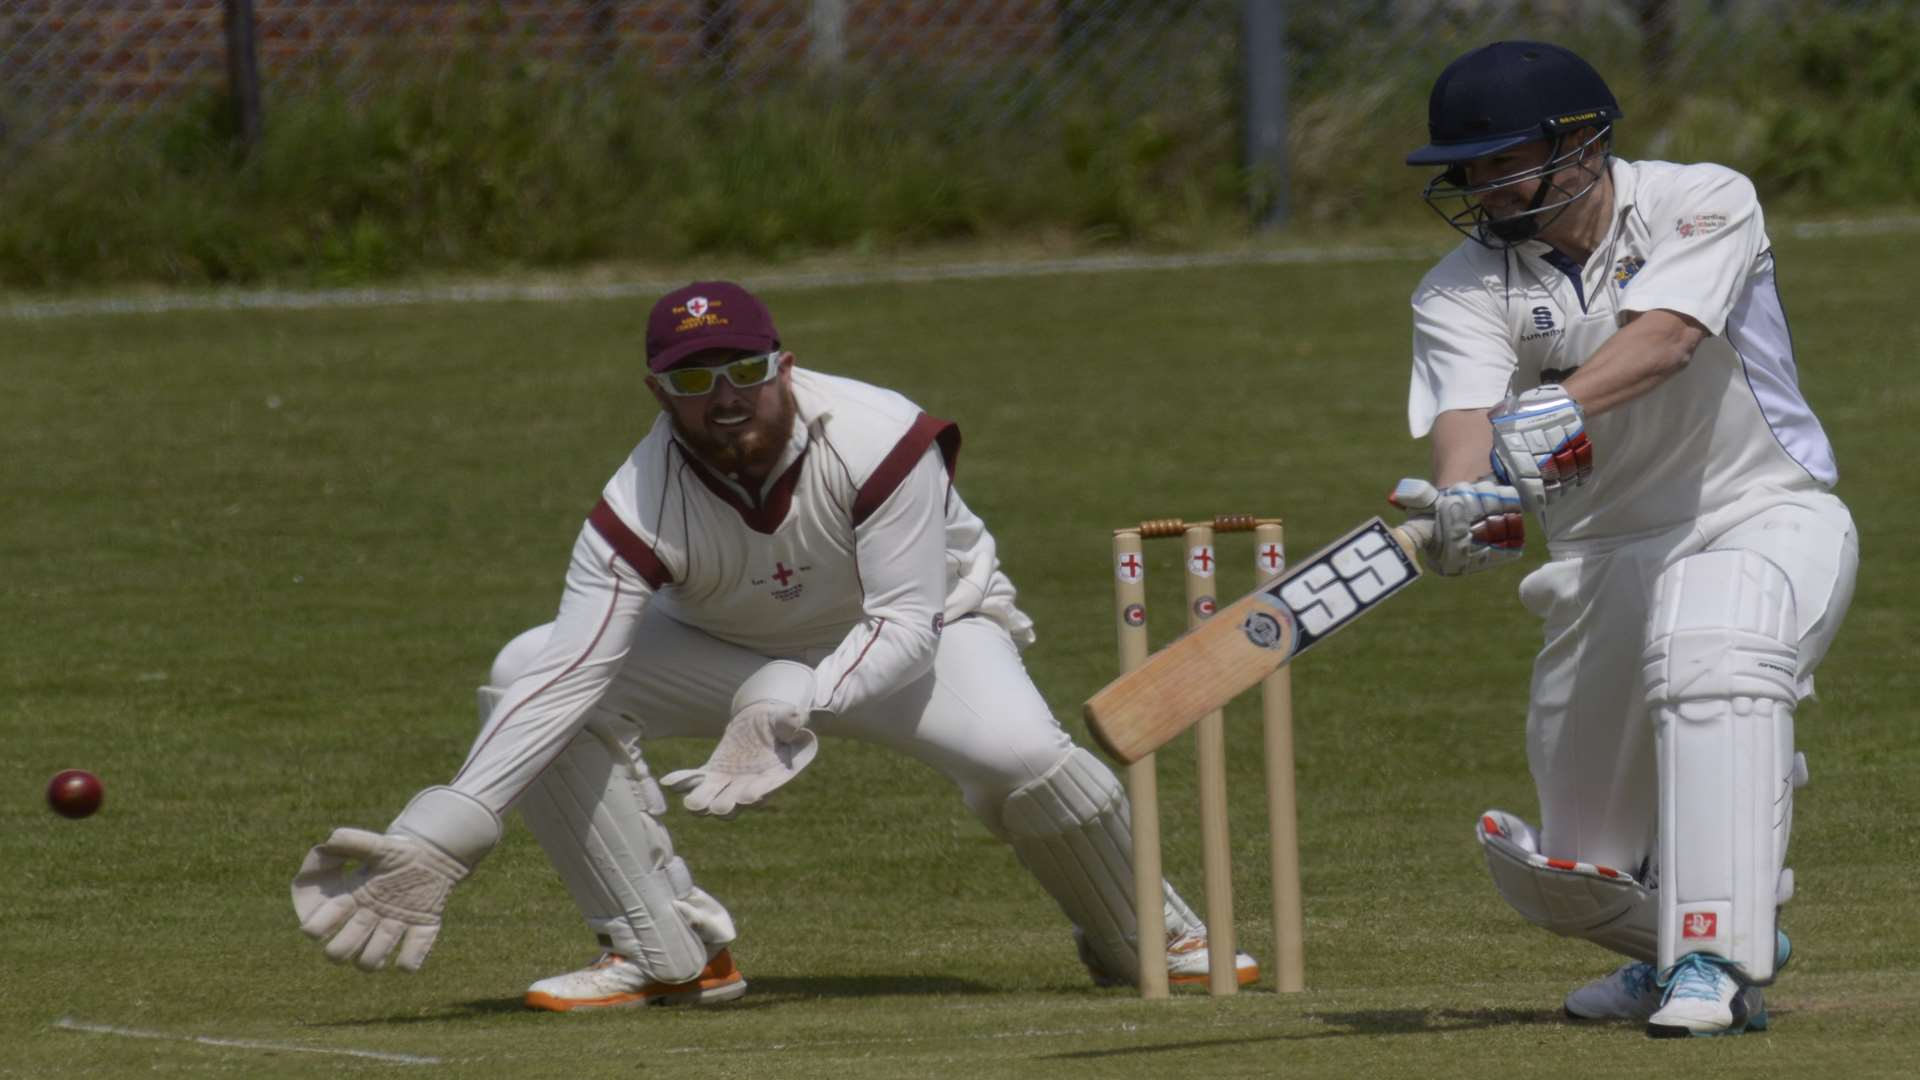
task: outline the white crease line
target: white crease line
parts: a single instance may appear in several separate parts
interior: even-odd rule
[[[343,1056],[388,1061],[403,1064],[443,1064],[443,1058],[367,1050],[326,1048],[243,1039],[231,1039],[200,1035],[184,1035],[127,1028],[113,1025],[88,1023],[63,1016],[53,1022],[52,1027],[82,1032],[137,1038],[187,1042],[213,1046],[279,1052],[291,1052]]]

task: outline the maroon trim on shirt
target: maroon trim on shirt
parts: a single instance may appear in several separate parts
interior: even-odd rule
[[[652,589],[659,590],[672,582],[671,574],[649,545],[631,530],[603,498],[596,504],[587,521],[643,579]]]
[[[736,510],[745,524],[756,532],[769,535],[776,531],[790,512],[792,500],[808,451],[804,450],[776,480],[758,507],[749,503],[699,459],[683,449],[683,455],[693,472],[714,495]]]
[[[877,641],[882,630],[888,621],[884,616],[878,620],[868,641],[863,647],[859,655],[849,664],[835,684],[828,696],[829,702],[836,695],[841,687],[859,665]]]
[[[852,523],[857,527],[870,517],[902,483],[929,447],[938,442],[950,482],[956,470],[961,438],[957,424],[921,413],[856,494],[852,511]]]
[[[620,579],[616,575],[613,579],[614,594],[609,602],[601,624],[579,656],[551,679],[525,698],[488,730],[468,755],[468,764],[478,760],[480,753],[499,733],[505,729],[516,713],[579,668],[592,653],[600,639],[604,636],[619,602],[622,586]],[[465,775],[468,766],[463,766],[449,784],[457,784],[461,776]],[[523,789],[505,801],[510,805],[524,793]]]

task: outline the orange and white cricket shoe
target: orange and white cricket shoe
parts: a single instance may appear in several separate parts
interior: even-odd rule
[[[538,981],[528,989],[524,999],[527,1008],[552,1011],[644,1005],[711,1004],[737,999],[747,991],[747,982],[732,962],[729,950],[722,948],[694,979],[682,983],[668,984],[647,980],[640,967],[621,955],[608,951],[584,969]]]
[[[1167,955],[1168,983],[1174,986],[1205,986],[1209,983],[1210,959],[1208,939],[1203,931],[1188,931],[1169,941]],[[1075,928],[1074,937],[1080,959],[1087,968],[1096,985],[1104,987],[1134,985],[1134,980],[1113,975],[1094,954],[1081,930]],[[1236,983],[1245,986],[1258,981],[1260,972],[1256,960],[1248,953],[1237,951],[1235,961]]]

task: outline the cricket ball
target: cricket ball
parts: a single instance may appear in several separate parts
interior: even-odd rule
[[[57,813],[68,818],[77,819],[88,817],[98,810],[103,800],[104,792],[103,786],[97,777],[85,770],[71,769],[56,774],[48,784],[46,795],[49,806]]]

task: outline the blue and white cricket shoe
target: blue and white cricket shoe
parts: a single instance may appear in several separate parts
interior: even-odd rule
[[[1646,1022],[1660,1009],[1664,993],[1658,981],[1658,973],[1651,963],[1631,962],[1621,966],[1607,976],[1576,989],[1566,996],[1563,1007],[1567,1017],[1577,1020],[1628,1020]],[[1745,987],[1748,1030],[1764,1030],[1768,1024],[1760,987]],[[1783,931],[1777,934],[1776,971],[1786,966],[1792,954],[1791,943]]]
[[[1658,982],[1663,989],[1659,1008],[1648,1017],[1647,1034],[1655,1038],[1731,1035],[1768,1029],[1768,1019],[1760,987],[1743,984],[1731,964],[1718,956],[1696,953],[1683,956]],[[1776,932],[1776,973],[1791,959],[1791,944],[1784,932]]]

